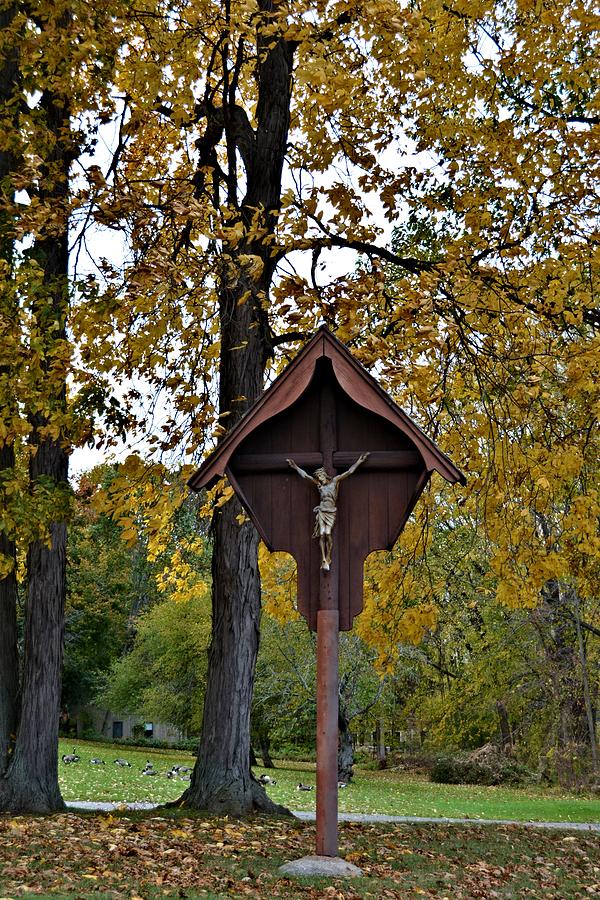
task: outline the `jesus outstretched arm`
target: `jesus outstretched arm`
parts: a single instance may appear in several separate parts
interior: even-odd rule
[[[286,459],[286,461],[290,467],[294,469],[302,478],[308,480],[314,484],[318,486],[319,482],[296,464],[294,460],[290,459]]]
[[[363,454],[362,454],[350,468],[333,479],[334,482],[337,483],[345,479],[354,473],[358,468],[361,465],[366,461],[370,454],[368,452]]]

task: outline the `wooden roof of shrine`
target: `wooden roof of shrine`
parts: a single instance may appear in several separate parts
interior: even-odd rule
[[[422,459],[423,464],[428,473],[436,471],[448,482],[466,484],[466,478],[455,465],[388,395],[370,374],[351,354],[344,344],[335,337],[326,326],[322,326],[293,361],[253,405],[189,479],[188,486],[197,491],[212,484],[225,475],[228,464],[239,445],[257,428],[268,420],[289,408],[300,398],[310,384],[318,361],[323,358],[330,359],[337,382],[344,392],[357,404],[367,410],[380,416],[399,429],[411,440]]]

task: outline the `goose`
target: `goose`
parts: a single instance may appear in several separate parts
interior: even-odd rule
[[[338,781],[337,785],[339,789],[343,789],[347,787],[347,783],[342,781]]]
[[[307,785],[302,784],[304,783],[299,783],[297,786],[297,790],[304,791],[309,791],[313,790],[313,786]]]
[[[266,785],[268,784],[275,785],[277,784],[276,780],[265,774],[263,774],[259,776],[258,780],[261,784]]]
[[[105,765],[105,761],[103,759],[97,758],[93,758],[90,760],[90,764],[95,765]]]
[[[62,754],[62,761],[66,764],[75,763],[80,761],[80,757],[77,753],[76,748],[73,748],[73,754]]]
[[[129,761],[119,758],[114,760],[114,763],[119,766],[124,767],[131,767],[131,763]]]

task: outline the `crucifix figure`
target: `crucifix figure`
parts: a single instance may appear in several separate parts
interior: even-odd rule
[[[294,469],[302,478],[308,480],[317,487],[320,497],[320,504],[314,508],[316,516],[313,538],[319,538],[321,554],[321,569],[328,571],[330,567],[333,542],[332,533],[336,518],[337,508],[336,504],[339,490],[339,483],[354,473],[357,469],[368,458],[369,452],[361,455],[348,470],[334,477],[330,477],[324,467],[317,468],[312,477],[291,459],[286,460],[290,467]]]

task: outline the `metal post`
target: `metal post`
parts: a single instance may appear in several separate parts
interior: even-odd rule
[[[334,553],[330,572],[321,571],[321,607],[317,614],[317,742],[316,849],[318,855],[333,857],[338,855],[338,656],[339,634],[339,612],[337,606],[337,567]]]

